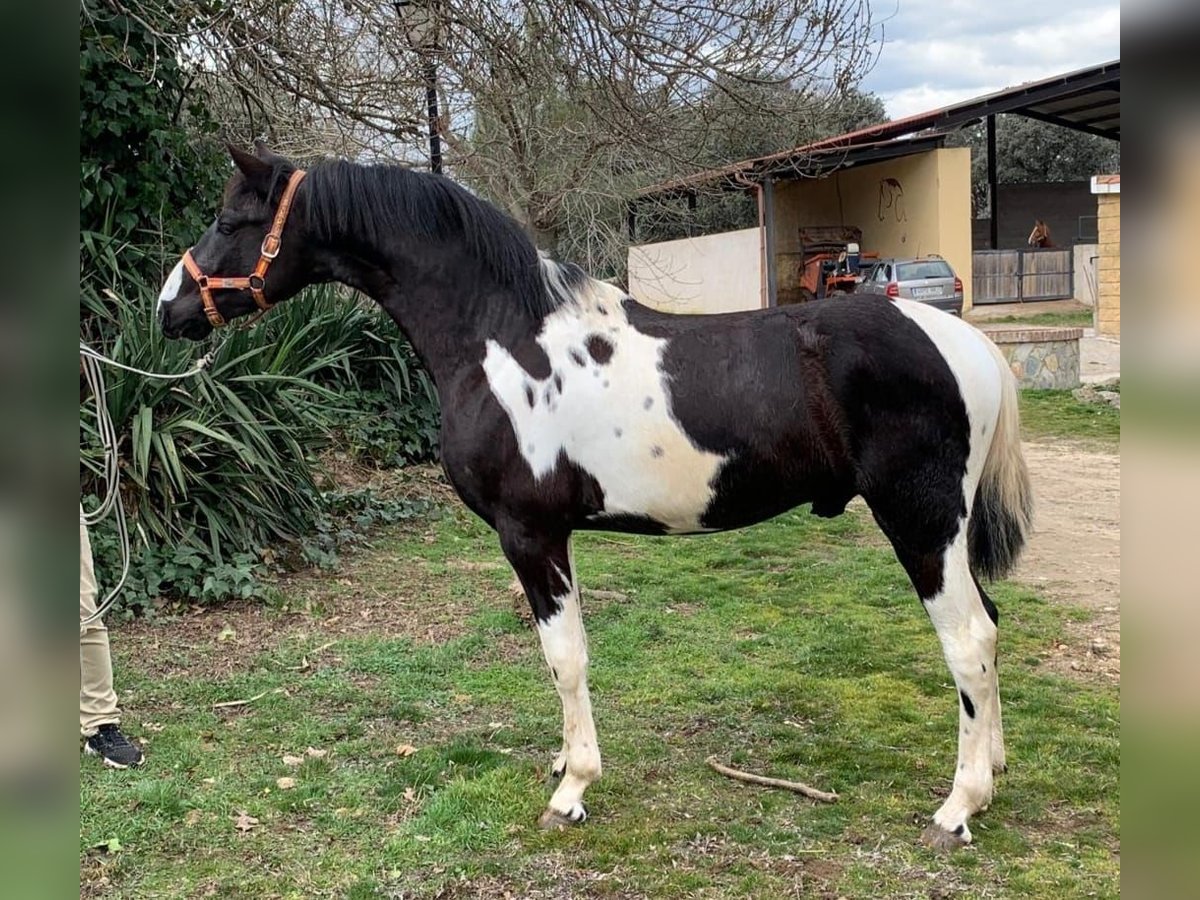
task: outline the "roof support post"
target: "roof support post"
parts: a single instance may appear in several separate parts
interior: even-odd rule
[[[992,250],[998,249],[999,225],[999,200],[996,149],[996,115],[987,115],[986,122],[987,150],[987,175],[990,216],[990,222],[989,245]]]
[[[776,241],[774,179],[768,176],[759,185],[759,207],[765,289],[764,307],[773,307],[777,305]]]

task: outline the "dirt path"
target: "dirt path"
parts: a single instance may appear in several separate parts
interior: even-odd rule
[[[1047,596],[1083,607],[1094,613],[1092,620],[1072,625],[1067,642],[1058,646],[1049,664],[1068,673],[1088,673],[1117,680],[1120,674],[1120,452],[1095,449],[1065,442],[1025,443],[1024,448],[1035,490],[1035,530],[1014,578],[1037,589]]]

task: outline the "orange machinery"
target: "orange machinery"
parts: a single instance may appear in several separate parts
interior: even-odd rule
[[[861,229],[855,226],[808,226],[799,230],[801,249],[800,293],[805,301],[821,299],[838,294],[852,293],[860,280],[860,271],[865,260],[878,259],[878,253],[861,253]]]

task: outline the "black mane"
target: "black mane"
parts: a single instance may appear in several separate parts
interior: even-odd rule
[[[390,234],[401,232],[434,241],[463,240],[468,252],[480,259],[503,286],[512,287],[532,314],[541,317],[556,309],[565,299],[547,285],[536,247],[516,221],[447,178],[391,165],[364,165],[342,160],[325,160],[311,167],[305,182],[308,190],[307,216],[309,227],[326,240],[335,235],[354,234],[376,245]]]

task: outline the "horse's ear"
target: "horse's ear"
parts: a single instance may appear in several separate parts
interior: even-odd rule
[[[260,138],[254,140],[254,155],[261,161],[273,166],[288,166],[292,165],[286,159],[271,151],[264,140]]]
[[[269,163],[260,159],[255,155],[246,152],[231,144],[227,144],[227,149],[234,163],[245,178],[248,186],[264,196],[269,189],[273,166]]]

